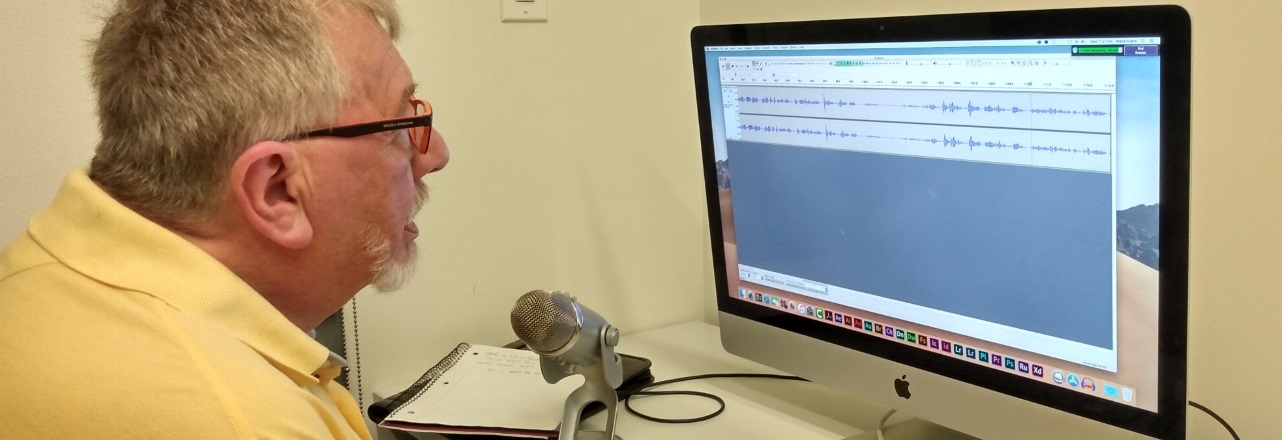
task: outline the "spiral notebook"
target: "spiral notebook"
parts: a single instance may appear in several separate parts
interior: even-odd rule
[[[384,406],[388,413],[379,426],[395,429],[450,434],[483,434],[530,438],[551,438],[556,436],[566,398],[584,382],[581,376],[569,377],[556,384],[547,384],[542,376],[538,355],[527,350],[462,343],[429,370],[413,385]]]
[[[475,440],[499,437],[551,438],[557,436],[565,399],[583,380],[578,376],[567,378],[557,385],[547,384],[543,378],[537,355],[523,348],[524,344],[517,341],[502,348],[461,343],[404,391],[373,404],[368,409],[370,419],[384,428],[437,433],[449,438]],[[617,389],[621,398],[654,382],[650,359],[619,353],[622,362],[623,382]],[[586,407],[582,416],[586,418],[604,409],[604,405],[595,403]],[[470,412],[470,421],[453,420],[456,411]],[[442,405],[448,405],[449,409],[441,410]]]

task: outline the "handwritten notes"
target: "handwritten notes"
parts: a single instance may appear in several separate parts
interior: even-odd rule
[[[583,383],[582,376],[572,376],[556,384],[547,384],[543,378],[538,355],[530,351],[474,345],[450,369],[442,374],[433,385],[423,390],[413,400],[397,410],[385,421],[465,427],[519,429],[530,430],[556,430],[560,422],[566,397]]]
[[[530,356],[531,352],[524,350],[493,350],[480,353],[475,346],[468,355],[477,356],[477,368],[487,373],[518,375],[536,375],[542,381],[540,361],[537,356]]]

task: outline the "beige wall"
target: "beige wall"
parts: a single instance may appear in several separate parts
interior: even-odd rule
[[[1282,179],[1277,178],[1282,159],[1277,128],[1282,117],[1282,89],[1273,84],[1282,54],[1276,34],[1276,19],[1282,16],[1282,3],[1270,0],[1214,1],[1177,1],[1191,13],[1194,34],[1193,55],[1192,160],[1190,307],[1190,399],[1208,406],[1227,419],[1243,438],[1280,438],[1282,428],[1275,411],[1282,384],[1277,378],[1282,355],[1275,335],[1282,331],[1282,295],[1277,294],[1282,281],[1282,235],[1276,231],[1282,220],[1282,208],[1278,207]],[[827,0],[702,0],[701,22],[720,23],[925,14],[951,12],[1139,4],[1128,1],[985,0],[969,2],[945,2],[926,0],[875,1]],[[1208,416],[1190,407],[1188,438],[1203,440],[1231,438]]]
[[[0,72],[0,132],[4,137],[0,152],[0,242],[6,243],[23,231],[28,218],[48,203],[68,170],[87,165],[97,138],[92,96],[87,78],[86,46],[83,42],[97,31],[97,25],[79,0],[60,0],[44,2],[0,2],[0,61],[5,65]]]
[[[358,299],[365,385],[378,387],[414,379],[460,341],[501,345],[515,339],[508,318],[514,299],[532,289],[566,289],[628,333],[704,317],[706,230],[687,32],[697,23],[697,3],[684,0],[629,2],[581,0],[552,0],[549,23],[500,23],[497,0],[401,1],[408,28],[399,45],[437,116],[434,121],[451,144],[452,160],[447,170],[428,178],[433,198],[419,218],[422,251],[419,275],[404,292],[391,295],[361,294]]]

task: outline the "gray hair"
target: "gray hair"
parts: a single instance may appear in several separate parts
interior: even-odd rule
[[[393,0],[120,0],[105,20],[100,37],[92,42],[91,79],[97,95],[97,111],[101,138],[89,167],[89,176],[120,202],[149,218],[171,227],[185,228],[211,219],[232,162],[246,149],[261,140],[279,139],[333,120],[347,92],[347,77],[330,46],[325,27],[325,10],[336,6],[346,11],[366,11],[381,23],[394,40],[399,33],[400,19]]]

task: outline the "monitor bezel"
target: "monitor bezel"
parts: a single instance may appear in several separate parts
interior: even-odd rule
[[[788,22],[706,25],[693,28],[691,38],[717,306],[719,311],[818,339],[1000,393],[1157,438],[1184,438],[1186,408],[1188,287],[1189,150],[1191,23],[1186,11],[1176,5],[1014,11]],[[1160,182],[1159,247],[1162,253],[1159,263],[1158,395],[1157,413],[1042,383],[861,333],[731,298],[723,240],[707,75],[706,46],[793,45],[835,43],[870,43],[966,40],[1082,38],[1091,37],[1161,37]]]

